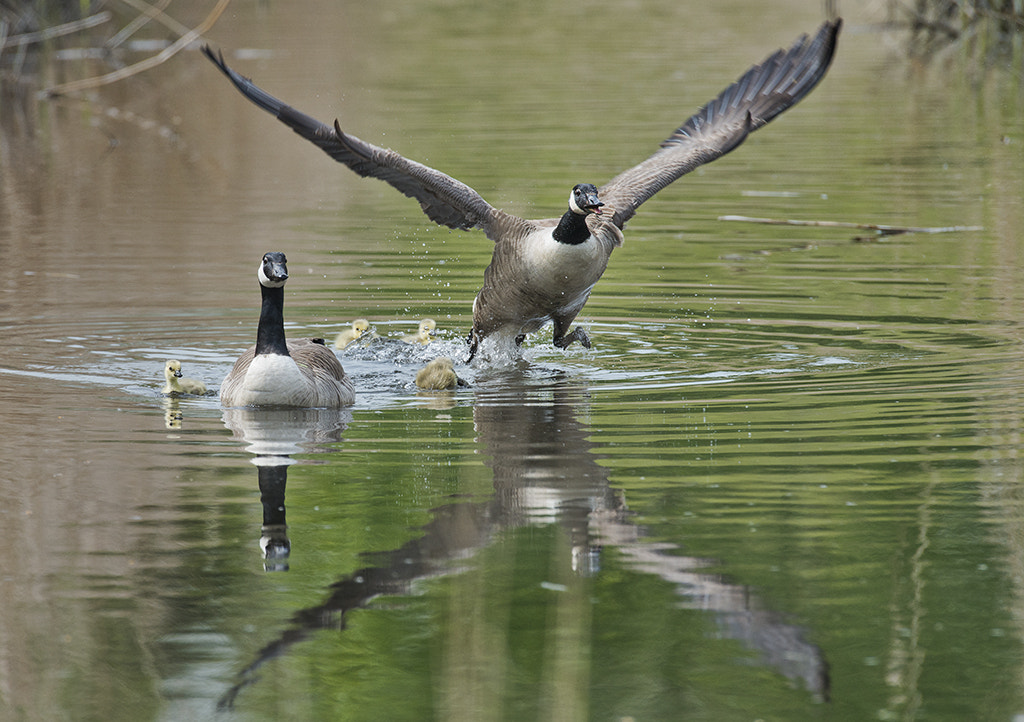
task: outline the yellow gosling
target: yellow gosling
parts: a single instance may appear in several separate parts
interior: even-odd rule
[[[457,375],[454,369],[452,359],[445,357],[439,357],[429,363],[416,374],[415,382],[418,387],[425,390],[440,390],[453,389],[460,385],[464,386],[468,384]]]
[[[168,360],[165,365],[164,372],[166,383],[162,391],[165,395],[176,394],[185,394],[204,395],[207,390],[204,383],[194,379],[182,377],[181,364],[179,360]]]
[[[433,319],[427,318],[421,321],[416,334],[407,335],[402,337],[403,342],[413,344],[428,344],[432,339],[436,327],[436,323]]]
[[[334,347],[338,349],[344,349],[362,336],[369,328],[369,322],[365,319],[357,319],[352,322],[351,328],[341,331],[337,336],[334,343]]]

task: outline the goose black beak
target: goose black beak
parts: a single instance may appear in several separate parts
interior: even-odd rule
[[[570,209],[575,213],[582,215],[588,215],[592,214],[599,215],[603,212],[601,209],[604,205],[599,198],[597,186],[587,183],[582,183],[574,186],[570,195],[569,202]]]
[[[178,369],[173,372],[173,375],[177,378],[181,378],[183,375],[181,370],[179,369]]]
[[[282,260],[272,260],[264,265],[264,273],[270,280],[279,283],[283,283],[287,281],[289,277],[286,262]]]
[[[602,211],[601,209],[605,204],[600,201],[596,193],[588,193],[586,197],[586,202],[583,206],[584,210],[589,214],[601,215]]]

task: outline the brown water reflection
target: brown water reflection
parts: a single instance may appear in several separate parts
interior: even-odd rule
[[[806,102],[741,148],[645,206],[586,308],[594,350],[557,353],[540,340],[521,369],[463,369],[471,389],[418,396],[411,377],[430,353],[457,354],[490,249],[483,237],[432,228],[413,202],[344,170],[239,98],[196,51],[86,97],[39,102],[29,90],[106,68],[41,54],[29,87],[0,97],[0,247],[4,256],[0,365],[0,595],[0,715],[20,719],[209,719],[234,692],[237,718],[535,718],[540,710],[596,718],[866,718],[1009,719],[1022,712],[1021,355],[1024,131],[1017,75],[955,55],[908,63],[900,37],[870,28],[872,7],[848,7],[843,46],[827,81]],[[581,174],[599,182],[649,153],[671,128],[753,61],[821,21],[817,4],[686,3],[561,5],[233,3],[208,38],[262,85],[324,120],[337,115],[360,136],[447,170],[513,213],[552,214]],[[271,423],[257,440],[211,398],[162,399],[162,363],[176,357],[214,389],[252,336],[257,312],[250,259],[279,247],[293,260],[289,323],[326,337],[365,316],[383,336],[398,336],[427,316],[439,319],[441,346],[413,352],[396,343],[341,356],[361,391],[351,415],[322,424]],[[935,226],[982,226],[984,231],[853,244],[847,232],[720,223],[721,214]],[[252,466],[253,444],[289,430],[290,464]],[[181,22],[197,24],[210,4],[174,4]]]

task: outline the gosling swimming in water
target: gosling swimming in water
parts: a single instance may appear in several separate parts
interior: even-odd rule
[[[204,395],[207,391],[205,384],[198,380],[182,377],[181,364],[179,360],[169,360],[165,362],[164,373],[166,382],[162,392],[164,395],[183,394]]]
[[[343,349],[362,337],[369,330],[369,323],[367,319],[357,319],[352,322],[351,328],[341,331],[337,336],[334,343],[334,347],[338,349]]]
[[[403,341],[410,344],[428,344],[432,340],[436,327],[436,323],[433,319],[427,318],[419,322],[418,331],[414,334],[402,336]]]
[[[439,357],[430,362],[416,374],[415,381],[417,387],[426,390],[442,390],[453,389],[457,386],[468,386],[467,382],[456,375],[452,359],[445,357]]]

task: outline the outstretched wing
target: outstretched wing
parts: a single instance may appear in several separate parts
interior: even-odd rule
[[[394,151],[376,146],[342,131],[337,121],[331,127],[285,104],[227,66],[222,55],[204,45],[203,52],[232,82],[244,96],[261,108],[271,113],[301,136],[312,142],[337,161],[344,164],[359,175],[383,180],[404,194],[417,200],[425,214],[437,224],[463,230],[480,227],[491,236],[491,229],[497,222],[511,220],[489,204],[471,187],[437,170],[405,158]]]
[[[613,213],[611,219],[620,229],[633,216],[637,208],[656,193],[686,173],[727,153],[741,144],[749,133],[763,126],[807,95],[824,76],[832,60],[842,21],[837,19],[823,24],[813,38],[803,35],[787,50],[779,50],[760,64],[753,67],[690,118],[661,144],[661,149],[644,161],[618,175],[599,190],[600,198]]]

